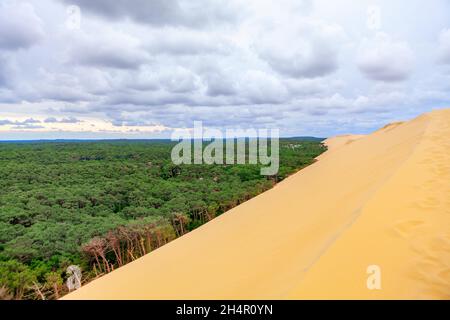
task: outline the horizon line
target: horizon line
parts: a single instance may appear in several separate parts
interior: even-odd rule
[[[173,140],[170,138],[91,138],[69,138],[47,139],[41,139],[35,138],[37,139],[0,139],[0,143],[19,142],[79,142],[102,141],[168,141],[175,142],[180,140]],[[324,140],[329,137],[304,136],[286,136],[284,137],[280,137],[280,139],[313,139]],[[241,138],[250,139],[259,138],[257,137],[236,137],[232,139],[239,139]],[[228,140],[226,137],[221,140]],[[188,139],[191,140],[198,140],[196,139]]]

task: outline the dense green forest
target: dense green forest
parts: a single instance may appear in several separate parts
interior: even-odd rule
[[[174,143],[169,141],[108,141],[74,142],[61,141],[51,142],[0,143],[0,299],[55,299],[68,292],[65,282],[67,278],[66,270],[69,265],[79,265],[83,272],[83,284],[157,248],[272,187],[275,183],[313,162],[316,157],[326,149],[318,139],[280,139],[280,170],[276,176],[267,177],[260,175],[260,165],[174,165],[169,157]]]

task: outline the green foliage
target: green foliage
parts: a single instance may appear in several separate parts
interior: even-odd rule
[[[29,288],[36,280],[36,276],[34,272],[27,266],[17,261],[13,260],[9,260],[7,261],[0,261],[0,287],[4,287],[9,289],[15,299],[22,299],[25,293]]]
[[[280,181],[296,171],[312,163],[325,149],[318,140],[285,139],[280,141],[280,169],[278,175],[271,177],[260,176],[260,165],[174,165],[169,157],[174,143],[167,141],[56,142],[48,143],[0,143],[0,290],[5,297],[11,295],[15,298],[54,298],[64,292],[65,269],[72,264],[80,265],[86,274],[92,273],[93,263],[82,252],[83,246],[90,243],[92,239],[109,235],[116,229],[119,240],[124,241],[119,235],[137,234],[136,243],[146,234],[151,239],[148,248],[141,249],[143,253],[210,220],[237,205],[272,187],[274,183]],[[113,254],[106,252],[106,258],[111,265],[117,264]],[[158,238],[161,234],[165,237],[163,241]],[[152,229],[144,229],[151,225]]]

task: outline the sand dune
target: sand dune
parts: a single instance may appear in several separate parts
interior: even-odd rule
[[[287,179],[271,190],[241,205],[185,236],[87,285],[64,298],[71,299],[310,299],[318,298],[395,299],[450,299],[450,109],[428,113],[408,122],[395,124],[379,130],[368,136],[344,137],[329,140],[330,150],[319,161]],[[367,289],[367,268],[371,265],[379,266],[381,273],[381,290]]]
[[[349,135],[341,135],[326,139],[323,143],[327,146],[328,150],[324,153],[320,155],[316,159],[321,159],[328,156],[334,152],[334,151],[355,141],[359,139],[364,137],[364,135],[353,135],[347,134]]]
[[[325,140],[324,143],[328,148],[328,154],[332,151],[333,151],[345,145],[347,145],[359,139],[364,137],[364,135],[339,135],[341,136],[336,136]]]

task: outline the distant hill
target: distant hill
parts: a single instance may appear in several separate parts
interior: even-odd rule
[[[315,142],[320,141],[324,141],[326,138],[313,137],[309,136],[298,136],[300,137],[295,137],[283,138],[281,139],[292,140],[296,140],[311,141]]]

